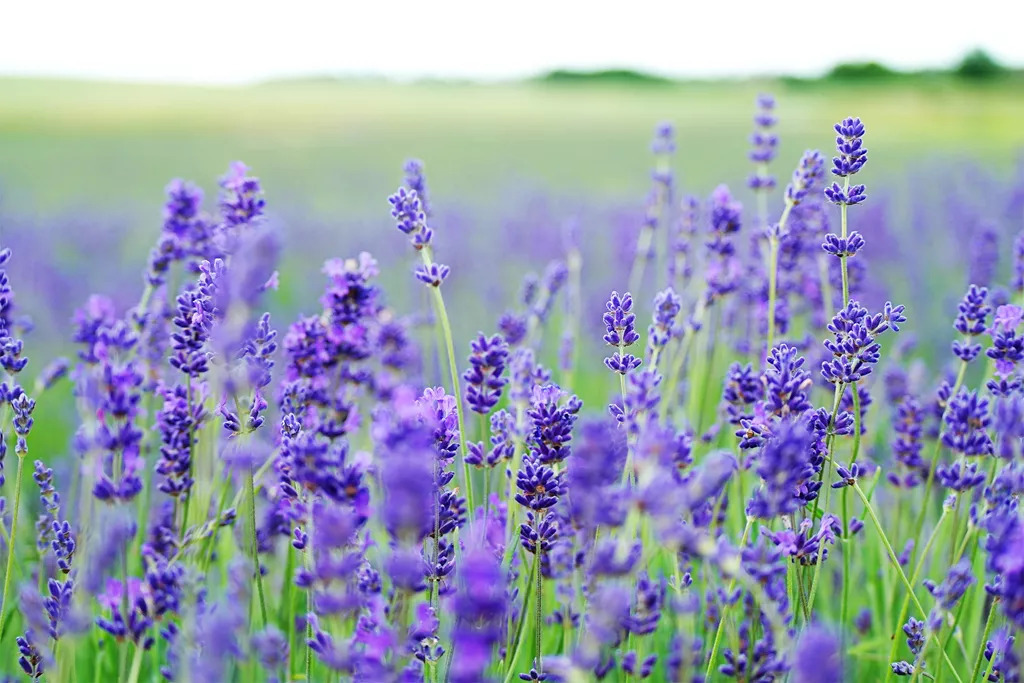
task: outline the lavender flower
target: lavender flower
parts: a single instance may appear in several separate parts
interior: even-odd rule
[[[802,507],[802,502],[797,496],[799,485],[814,476],[815,472],[810,459],[812,440],[811,435],[803,425],[796,421],[789,420],[781,422],[756,458],[755,469],[762,480],[762,485],[751,498],[747,507],[748,514],[765,520],[780,515],[787,515]]]
[[[625,375],[640,365],[640,359],[625,353],[624,349],[633,345],[639,340],[639,335],[636,331],[635,324],[636,316],[632,312],[633,299],[628,292],[620,296],[617,291],[613,291],[609,300],[606,305],[606,312],[603,317],[606,330],[604,337],[606,343],[619,349],[613,355],[605,359],[605,365],[614,372]]]
[[[787,204],[794,206],[801,204],[815,187],[823,179],[824,169],[824,159],[818,150],[806,150],[803,155],[797,167],[793,173],[791,182],[787,186],[785,196]]]
[[[797,643],[792,672],[792,680],[796,683],[841,683],[844,679],[844,671],[842,657],[837,639],[828,631],[816,624],[811,624],[801,635]]]
[[[970,340],[984,333],[986,329],[985,319],[992,309],[985,303],[988,292],[987,288],[971,285],[958,307],[958,313],[954,323],[954,328],[964,335],[964,340],[953,341],[953,353],[964,362],[971,362],[981,352],[981,345],[973,343]]]
[[[766,165],[774,159],[779,138],[771,131],[778,119],[774,116],[775,100],[771,95],[762,94],[757,97],[756,103],[758,110],[754,118],[755,130],[750,139],[752,148],[748,155],[751,161],[757,164]],[[775,179],[762,169],[748,179],[748,186],[755,190],[769,190],[775,187]]]
[[[470,368],[462,375],[468,386],[466,399],[472,411],[486,415],[498,402],[502,390],[508,381],[502,376],[508,359],[508,346],[498,334],[489,338],[480,333],[477,338],[471,342]]]

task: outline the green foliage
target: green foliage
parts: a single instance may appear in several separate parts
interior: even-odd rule
[[[991,80],[1008,74],[1008,69],[983,50],[979,48],[971,51],[962,59],[954,71],[957,76],[970,80]]]
[[[666,77],[630,69],[611,69],[588,71],[557,69],[542,75],[537,80],[542,83],[561,84],[596,84],[661,86],[672,85],[675,81]]]
[[[825,77],[826,80],[841,81],[854,81],[865,82],[891,80],[906,75],[887,66],[875,61],[844,63],[836,65]]]

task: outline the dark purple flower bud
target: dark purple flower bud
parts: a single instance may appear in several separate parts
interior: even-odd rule
[[[816,624],[811,624],[803,631],[798,640],[793,658],[792,673],[792,683],[841,683],[844,679],[844,670],[842,657],[838,641],[833,634]]]
[[[422,264],[418,266],[414,272],[416,279],[429,286],[439,287],[443,281],[447,278],[450,273],[450,269],[447,265],[435,263],[432,263],[428,266]]]
[[[641,365],[642,360],[630,354],[621,355],[617,352],[606,358],[604,362],[607,368],[612,371],[621,374],[627,374]]]
[[[940,607],[947,611],[951,611],[966,591],[975,581],[970,562],[966,557],[950,568],[948,574],[941,584],[937,584],[929,580],[922,581],[926,588],[936,600]]]
[[[231,164],[227,174],[220,179],[219,183],[221,190],[219,198],[220,208],[226,224],[231,227],[252,223],[263,215],[265,204],[262,188],[258,179],[247,175],[249,169],[244,163],[236,161]]]
[[[418,250],[430,245],[433,233],[426,223],[427,217],[417,192],[413,190],[402,187],[387,199],[391,205],[391,215],[396,221],[396,225],[399,230],[409,236],[414,247]]]
[[[954,491],[962,493],[983,484],[986,479],[985,471],[979,471],[977,463],[965,464],[961,462],[956,462],[949,466],[941,466],[936,469],[936,479],[942,485]]]
[[[604,339],[607,344],[618,347],[630,346],[639,340],[639,336],[635,329],[636,316],[631,312],[633,301],[631,296],[628,292],[620,296],[617,291],[613,291],[609,300],[606,304],[606,312],[603,317],[606,330]]]
[[[999,233],[993,224],[984,224],[976,228],[971,238],[968,261],[968,282],[977,284],[981,286],[991,286],[994,282],[1000,260],[1000,254]]]
[[[748,514],[763,519],[790,514],[801,507],[802,502],[797,496],[799,485],[815,476],[815,470],[811,463],[812,436],[800,421],[788,420],[780,423],[757,456],[754,468],[762,480],[762,485],[751,498],[747,506]]]
[[[537,461],[528,454],[523,460],[522,467],[517,474],[516,486],[519,491],[515,496],[515,500],[522,505],[536,511],[547,509],[555,505],[558,498],[564,491],[561,473],[556,474],[552,468]]]
[[[755,403],[763,394],[763,387],[750,364],[743,366],[735,361],[728,370],[723,391],[723,401],[726,405],[726,412],[730,424],[739,425],[743,419],[750,419],[754,416],[748,412],[748,407]]]
[[[807,393],[813,384],[809,374],[803,367],[805,359],[798,355],[797,348],[783,344],[771,349],[767,361],[767,367],[761,381],[765,389],[765,410],[776,417],[785,419],[791,416],[800,415],[812,408]]]
[[[824,159],[818,150],[809,150],[804,152],[798,165],[793,174],[792,179],[786,189],[786,201],[793,206],[800,204],[823,178],[824,170]]]
[[[848,468],[840,464],[836,463],[836,473],[840,480],[831,484],[832,488],[837,489],[855,485],[857,481],[860,471],[860,467],[858,463],[853,463]]]
[[[840,177],[848,177],[858,172],[863,167],[867,160],[867,148],[864,147],[862,138],[865,132],[865,127],[859,118],[849,117],[833,126],[837,134],[836,143],[838,156],[833,158],[833,174]]]
[[[836,235],[831,233],[826,235],[822,247],[825,252],[840,258],[847,258],[855,256],[864,246],[865,241],[858,231],[852,231],[847,239],[843,239]]]
[[[480,539],[472,539],[460,561],[457,587],[451,601],[451,610],[455,620],[452,636],[458,647],[452,658],[451,679],[454,683],[475,683],[485,678],[485,673],[491,663],[493,647],[502,639],[505,628],[507,603],[506,588],[506,577],[499,561]]]
[[[489,338],[481,333],[471,343],[470,366],[462,377],[467,383],[467,401],[472,411],[486,415],[497,403],[500,398],[502,390],[508,381],[503,375],[508,358],[508,346],[500,335],[495,335]]]
[[[657,293],[654,300],[654,312],[652,324],[648,327],[648,343],[650,352],[662,349],[672,338],[678,332],[676,320],[681,310],[682,302],[680,298],[671,287]]]
[[[850,206],[858,204],[862,202],[866,199],[865,185],[851,185],[848,189],[844,190],[840,185],[834,183],[830,186],[826,186],[824,190],[824,195],[833,204]]]
[[[421,209],[425,217],[429,218],[431,214],[428,196],[428,192],[424,172],[424,167],[423,162],[418,159],[408,159],[403,166],[405,186],[416,193],[420,203]]]
[[[755,130],[751,136],[750,140],[752,148],[748,155],[751,161],[758,164],[766,164],[772,161],[777,153],[778,137],[770,131],[778,121],[773,113],[775,105],[774,97],[767,94],[760,94],[756,100],[757,111],[754,117]],[[752,189],[771,189],[775,184],[774,178],[759,172],[751,177],[748,184]]]
[[[1015,292],[1019,294],[1024,292],[1024,231],[1020,231],[1014,241],[1013,246],[1013,277],[1011,281],[1011,286]]]
[[[498,321],[498,329],[510,347],[515,346],[525,339],[527,332],[527,322],[525,317],[511,312],[505,312]]]
[[[991,421],[989,413],[989,401],[975,392],[962,388],[958,394],[951,400],[946,410],[944,420],[946,427],[942,435],[942,444],[954,452],[968,456],[991,455],[994,451],[994,446],[988,431]]]

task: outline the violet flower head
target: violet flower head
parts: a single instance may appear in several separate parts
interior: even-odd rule
[[[419,200],[421,209],[425,217],[429,218],[431,213],[423,162],[418,159],[408,159],[403,166],[403,170],[405,174],[404,182],[406,187],[415,192]]]
[[[832,174],[847,179],[860,171],[867,161],[867,148],[863,146],[864,124],[857,118],[848,118],[834,126],[836,133],[837,156],[833,158]],[[865,185],[850,185],[847,189],[836,182],[824,189],[824,194],[829,201],[838,205],[854,205],[866,200]]]
[[[995,361],[995,374],[1005,382],[1014,372],[1018,364],[1024,360],[1024,337],[1017,335],[1016,328],[1020,324],[1022,312],[1019,307],[1011,305],[1005,305],[998,308],[993,327],[989,331],[992,338],[992,347],[986,350],[986,355]],[[1006,394],[1001,391],[993,393]]]
[[[818,624],[811,624],[803,632],[797,642],[792,669],[792,683],[841,683],[844,679],[844,668],[839,643],[835,636]]]
[[[726,413],[730,424],[739,425],[742,420],[753,418],[752,414],[748,412],[748,407],[753,405],[763,394],[763,386],[750,364],[742,365],[738,362],[734,362],[729,368],[726,377],[723,392],[723,402],[726,407]]]
[[[550,467],[541,463],[529,455],[523,459],[522,468],[517,474],[516,485],[518,491],[515,496],[516,502],[534,511],[545,510],[554,506],[564,492],[563,473],[557,473]]]
[[[967,590],[976,580],[973,574],[969,559],[963,558],[957,564],[950,568],[945,578],[940,585],[927,579],[922,583],[935,599],[940,607],[947,611],[952,611]]]
[[[863,145],[863,137],[865,133],[865,127],[859,118],[849,117],[833,126],[837,134],[836,143],[838,156],[833,159],[832,173],[839,177],[847,177],[855,174],[861,170],[867,161],[867,149]]]
[[[648,350],[651,357],[665,347],[678,331],[676,321],[682,307],[682,301],[673,288],[669,287],[656,294],[654,301],[654,311],[652,324],[648,327]]]
[[[887,330],[899,331],[899,325],[905,322],[904,306],[894,306],[888,301],[881,312],[872,315],[856,301],[851,300],[848,305],[837,313],[828,326],[835,338],[825,340],[824,345],[833,357],[822,362],[821,376],[828,382],[834,384],[852,384],[870,374],[880,357],[881,345],[875,340]]]
[[[651,144],[651,152],[657,156],[670,155],[676,151],[676,146],[674,138],[674,128],[672,124],[667,122],[662,122],[657,125],[655,129],[655,136]]]
[[[815,471],[811,463],[812,435],[800,421],[788,420],[780,424],[757,456],[754,469],[762,480],[762,485],[751,498],[747,506],[747,513],[762,520],[794,512],[804,504],[797,496],[799,486],[814,477]]]
[[[426,221],[427,217],[418,194],[415,190],[400,187],[395,194],[391,195],[388,199],[391,206],[391,215],[396,221],[396,227],[410,238],[412,244],[417,251],[430,246],[433,234]]]
[[[946,410],[944,421],[946,428],[942,434],[942,444],[953,452],[968,456],[991,455],[994,451],[993,443],[988,431],[991,421],[989,401],[977,393],[962,387],[958,394],[952,398]]]
[[[457,587],[451,602],[451,609],[455,619],[453,641],[460,644],[453,655],[451,666],[451,680],[455,683],[475,683],[486,680],[485,673],[491,662],[493,648],[502,638],[505,626],[507,604],[506,587],[506,578],[499,559],[480,541],[471,542],[460,562]]]
[[[721,297],[734,291],[738,287],[741,269],[733,237],[741,229],[742,205],[734,200],[727,186],[721,184],[711,194],[710,217],[711,228],[709,238],[705,243],[708,252],[706,304],[711,305]]]
[[[606,311],[603,317],[606,332],[603,338],[608,345],[619,348],[613,355],[605,359],[606,366],[614,372],[626,374],[640,365],[640,359],[625,353],[624,349],[636,343],[640,338],[635,328],[636,316],[632,312],[633,301],[632,297],[628,292],[620,296],[617,291],[613,291],[606,305]]]
[[[508,310],[500,318],[497,324],[499,331],[509,346],[516,346],[526,338],[528,330],[528,324],[525,316],[520,315]]]
[[[963,340],[954,341],[952,348],[954,355],[966,363],[975,359],[982,349],[980,344],[972,343],[972,339],[986,332],[986,318],[992,310],[986,303],[988,292],[987,288],[971,284],[958,306],[958,312],[953,327],[964,336]]]
[[[760,94],[756,100],[757,111],[754,117],[755,129],[750,138],[751,149],[748,155],[750,160],[757,164],[768,164],[774,159],[777,151],[778,137],[772,131],[778,119],[774,116],[775,100],[770,94]],[[771,190],[775,185],[775,179],[767,173],[760,171],[750,176],[748,186],[755,190]]]
[[[231,164],[227,173],[219,181],[220,190],[219,201],[220,208],[227,226],[234,227],[252,223],[263,215],[265,204],[262,188],[259,179],[248,175],[249,168],[243,163],[236,161]]]
[[[171,366],[194,379],[208,371],[210,355],[208,343],[216,317],[222,312],[218,310],[215,303],[219,282],[225,270],[224,262],[218,258],[214,263],[204,262],[200,266],[201,272],[195,286],[179,295],[176,302],[177,312],[172,321],[177,329],[172,335],[172,346],[174,350],[169,360]]]
[[[799,355],[797,349],[786,344],[782,344],[770,350],[767,362],[767,367],[762,379],[765,389],[765,411],[782,419],[802,414],[812,408],[807,393],[812,384],[809,373],[803,368],[806,359]]]
[[[508,359],[508,346],[499,334],[488,338],[481,332],[476,339],[471,342],[470,366],[462,377],[467,383],[467,401],[472,411],[486,415],[495,406],[500,398],[502,390],[508,381],[503,375]]]
[[[992,224],[984,224],[975,230],[970,242],[970,247],[968,261],[968,282],[991,287],[995,278],[1000,258],[999,233]]]
[[[1013,242],[1013,276],[1011,282],[1012,289],[1019,295],[1024,292],[1024,231],[1020,231]]]
[[[887,478],[893,485],[903,488],[912,488],[918,486],[927,474],[928,465],[921,456],[924,439],[923,423],[925,415],[919,401],[914,396],[907,396],[899,402],[893,421],[893,429],[897,436],[892,445],[892,451],[896,461],[901,467],[903,471],[902,475],[896,472],[889,472]]]
[[[793,206],[799,205],[821,181],[824,175],[824,157],[816,150],[806,150],[792,176],[791,182],[787,186],[785,196],[786,202]]]
[[[426,285],[433,287],[439,287],[450,274],[450,269],[447,265],[435,263],[429,265],[421,264],[415,269],[414,274],[415,278]]]

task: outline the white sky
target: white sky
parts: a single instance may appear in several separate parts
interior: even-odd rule
[[[969,2],[905,0],[753,0],[742,2],[722,0],[626,1],[492,0],[337,0],[333,2],[310,0],[172,0],[3,0],[0,12],[0,74],[44,75],[203,83],[239,83],[273,77],[316,74],[381,75],[402,78],[432,76],[495,79],[528,75],[559,67],[584,69],[622,66],[671,75],[708,76],[771,73],[816,74],[841,61],[874,59],[905,68],[949,65],[971,48],[981,46],[1005,63],[1024,65],[1024,3],[1019,0],[973,0]]]

